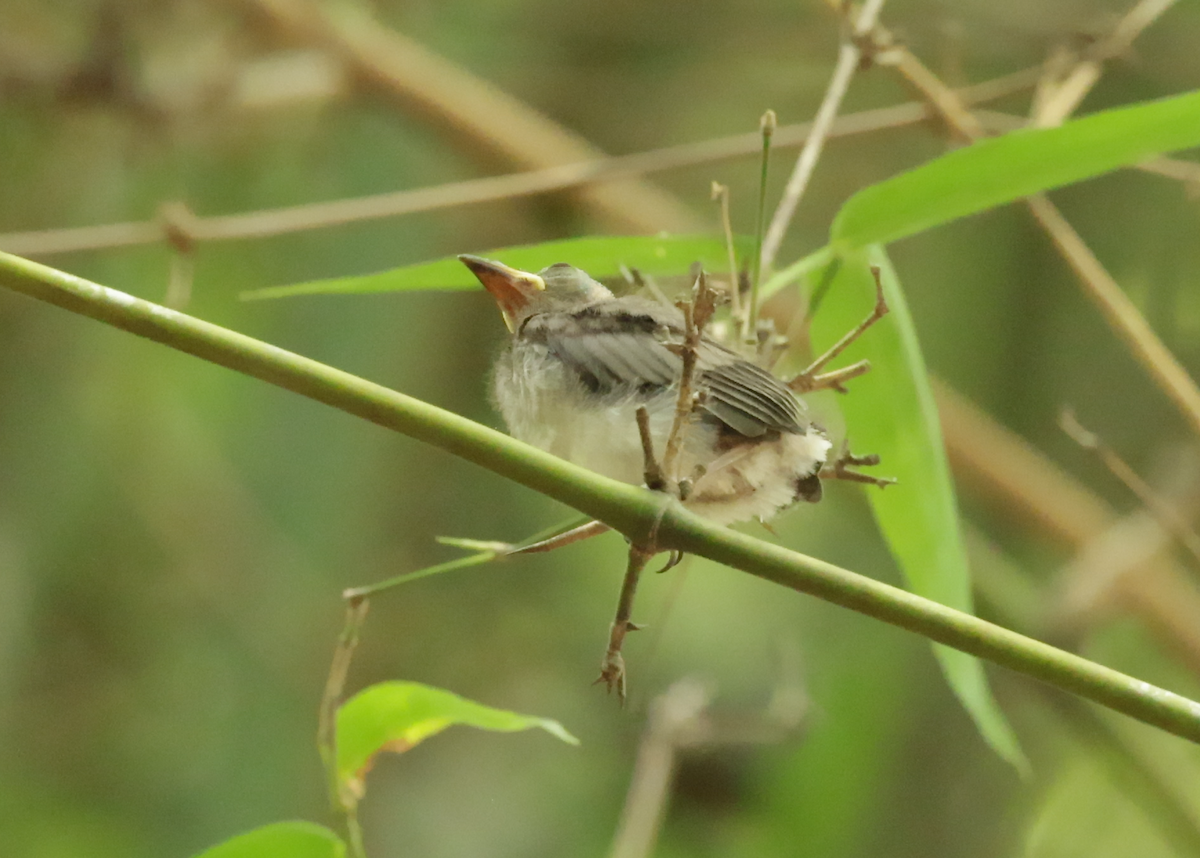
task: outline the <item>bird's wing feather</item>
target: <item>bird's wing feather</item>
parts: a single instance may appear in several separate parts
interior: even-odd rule
[[[703,342],[698,354],[701,384],[708,390],[706,406],[717,417],[744,435],[756,437],[767,431],[805,432],[806,426],[799,402],[789,389],[768,371],[737,356],[715,343]]]
[[[673,342],[683,339],[679,314],[655,304],[632,304],[627,300],[598,302],[581,310],[540,314],[529,319],[518,336],[542,344],[570,368],[590,392],[604,396],[655,395],[677,384],[682,368],[682,359],[665,345],[664,328]],[[704,340],[698,350],[697,385],[707,394],[702,407],[727,426],[745,437],[758,437],[771,430],[804,434],[807,427],[794,394],[774,376],[711,340]]]

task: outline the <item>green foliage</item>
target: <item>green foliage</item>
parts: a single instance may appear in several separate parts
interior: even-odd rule
[[[578,740],[556,721],[488,707],[443,690],[411,682],[392,681],[373,685],[355,695],[339,708],[337,723],[337,776],[344,795],[362,796],[364,778],[377,754],[384,751],[401,753],[453,725],[460,724],[498,732],[511,732],[540,728],[569,744],[578,744]]]
[[[858,191],[841,208],[831,226],[831,242],[838,251],[899,240],[953,220],[1047,190],[1077,182],[1169,152],[1200,146],[1200,91],[1097,113],[1052,128],[1020,130],[958,149],[921,166]]]
[[[619,277],[623,268],[633,268],[652,276],[680,274],[699,261],[709,271],[728,268],[726,244],[723,239],[710,236],[659,236],[594,236],[489,250],[479,254],[523,270],[536,271],[554,263],[566,261],[597,278]],[[479,282],[454,256],[367,275],[336,278],[254,290],[243,294],[244,299],[260,299],[319,294],[353,294],[401,291],[474,289]],[[749,239],[739,237],[735,242],[741,259],[749,246]]]
[[[270,824],[241,834],[210,848],[199,854],[196,858],[345,858],[346,846],[335,833],[324,827],[307,821],[288,821]]]
[[[958,509],[935,404],[917,334],[898,278],[882,247],[844,257],[832,282],[830,295],[814,318],[813,333],[818,351],[833,343],[864,318],[874,302],[875,286],[868,266],[878,266],[889,314],[847,349],[840,364],[869,358],[872,372],[850,382],[853,390],[838,401],[847,425],[847,437],[857,452],[881,455],[880,473],[897,478],[898,485],[882,489],[869,488],[866,494],[882,534],[913,592],[971,614],[973,607],[969,569],[960,529]],[[980,662],[972,656],[935,644],[935,652],[950,686],[971,715],[989,745],[1022,772],[1029,766],[1013,733],[991,694]]]

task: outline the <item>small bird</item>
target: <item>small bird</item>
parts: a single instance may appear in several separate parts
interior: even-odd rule
[[[560,262],[534,274],[476,256],[459,256],[497,302],[513,339],[496,360],[492,382],[492,397],[512,436],[601,474],[639,486],[645,482],[646,450],[638,427],[637,409],[645,407],[654,451],[663,451],[675,420],[684,362],[681,347],[687,327],[680,309],[634,296],[619,298],[582,270]],[[682,431],[682,444],[666,480],[689,485],[685,506],[719,524],[769,519],[798,501],[816,502],[821,496],[821,473],[832,444],[822,429],[807,418],[804,405],[783,381],[714,340],[702,335],[695,349],[696,362],[692,382],[696,405]]]

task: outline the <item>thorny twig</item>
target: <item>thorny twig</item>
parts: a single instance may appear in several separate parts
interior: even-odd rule
[[[666,347],[681,358],[681,372],[675,412],[664,455],[660,464],[655,455],[648,411],[644,406],[637,408],[636,416],[643,453],[646,486],[655,490],[672,492],[683,500],[690,489],[690,480],[673,478],[685,435],[697,402],[697,395],[693,391],[698,352],[704,329],[715,311],[715,297],[708,285],[706,274],[701,270],[697,275],[691,301],[682,301],[677,304],[684,318],[684,334],[682,343],[668,343]],[[640,628],[630,621],[638,580],[648,561],[658,551],[653,544],[638,545],[631,542],[626,573],[623,582],[616,615],[611,627],[609,642],[597,682],[604,682],[611,693],[615,689],[623,705],[626,695],[625,667],[621,652],[626,632]],[[673,552],[664,571],[678,564],[682,558],[682,553]]]
[[[885,316],[889,311],[883,288],[880,268],[872,266],[871,271],[876,287],[876,298],[872,311],[857,327],[850,331],[824,353],[817,358],[803,371],[787,383],[790,388],[801,393],[830,388],[845,393],[844,382],[867,372],[870,368],[869,361],[862,360],[840,370],[819,374],[819,371],[840,354],[870,327]]]
[[[715,296],[709,287],[706,274],[702,270],[696,278],[691,302],[684,301],[677,304],[683,315],[685,325],[683,343],[670,343],[666,347],[682,359],[682,367],[675,413],[662,462],[662,470],[669,480],[675,469],[676,461],[681,450],[686,430],[696,406],[696,394],[693,390],[698,351],[704,331],[715,310]]]
[[[897,483],[896,478],[886,477],[875,477],[850,469],[857,467],[873,467],[879,465],[881,460],[877,454],[855,455],[849,450],[848,443],[844,441],[841,451],[831,464],[827,465],[820,470],[818,476],[824,480],[839,480],[874,485],[882,489]]]
[[[653,548],[644,548],[635,544],[630,544],[627,569],[623,581],[615,616],[610,628],[609,642],[602,662],[600,675],[595,682],[605,684],[609,693],[615,690],[622,707],[626,699],[626,675],[623,657],[621,653],[627,632],[639,630],[640,626],[631,621],[634,600],[641,573],[655,552]]]

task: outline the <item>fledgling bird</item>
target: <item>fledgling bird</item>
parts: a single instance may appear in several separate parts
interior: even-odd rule
[[[683,362],[677,345],[685,336],[685,320],[678,309],[637,297],[618,297],[580,269],[560,262],[534,274],[476,256],[460,257],[495,299],[513,337],[496,362],[491,388],[494,401],[512,436],[608,477],[639,485],[644,483],[645,457],[635,414],[640,405],[647,409],[654,449],[662,454],[675,417]],[[710,338],[700,338],[692,388],[699,393],[698,406],[684,432],[681,451],[668,478],[674,482],[697,475],[685,503],[689,509],[720,524],[769,519],[798,500],[815,502],[821,498],[820,472],[832,445],[822,429],[806,418],[804,405],[781,380]]]

